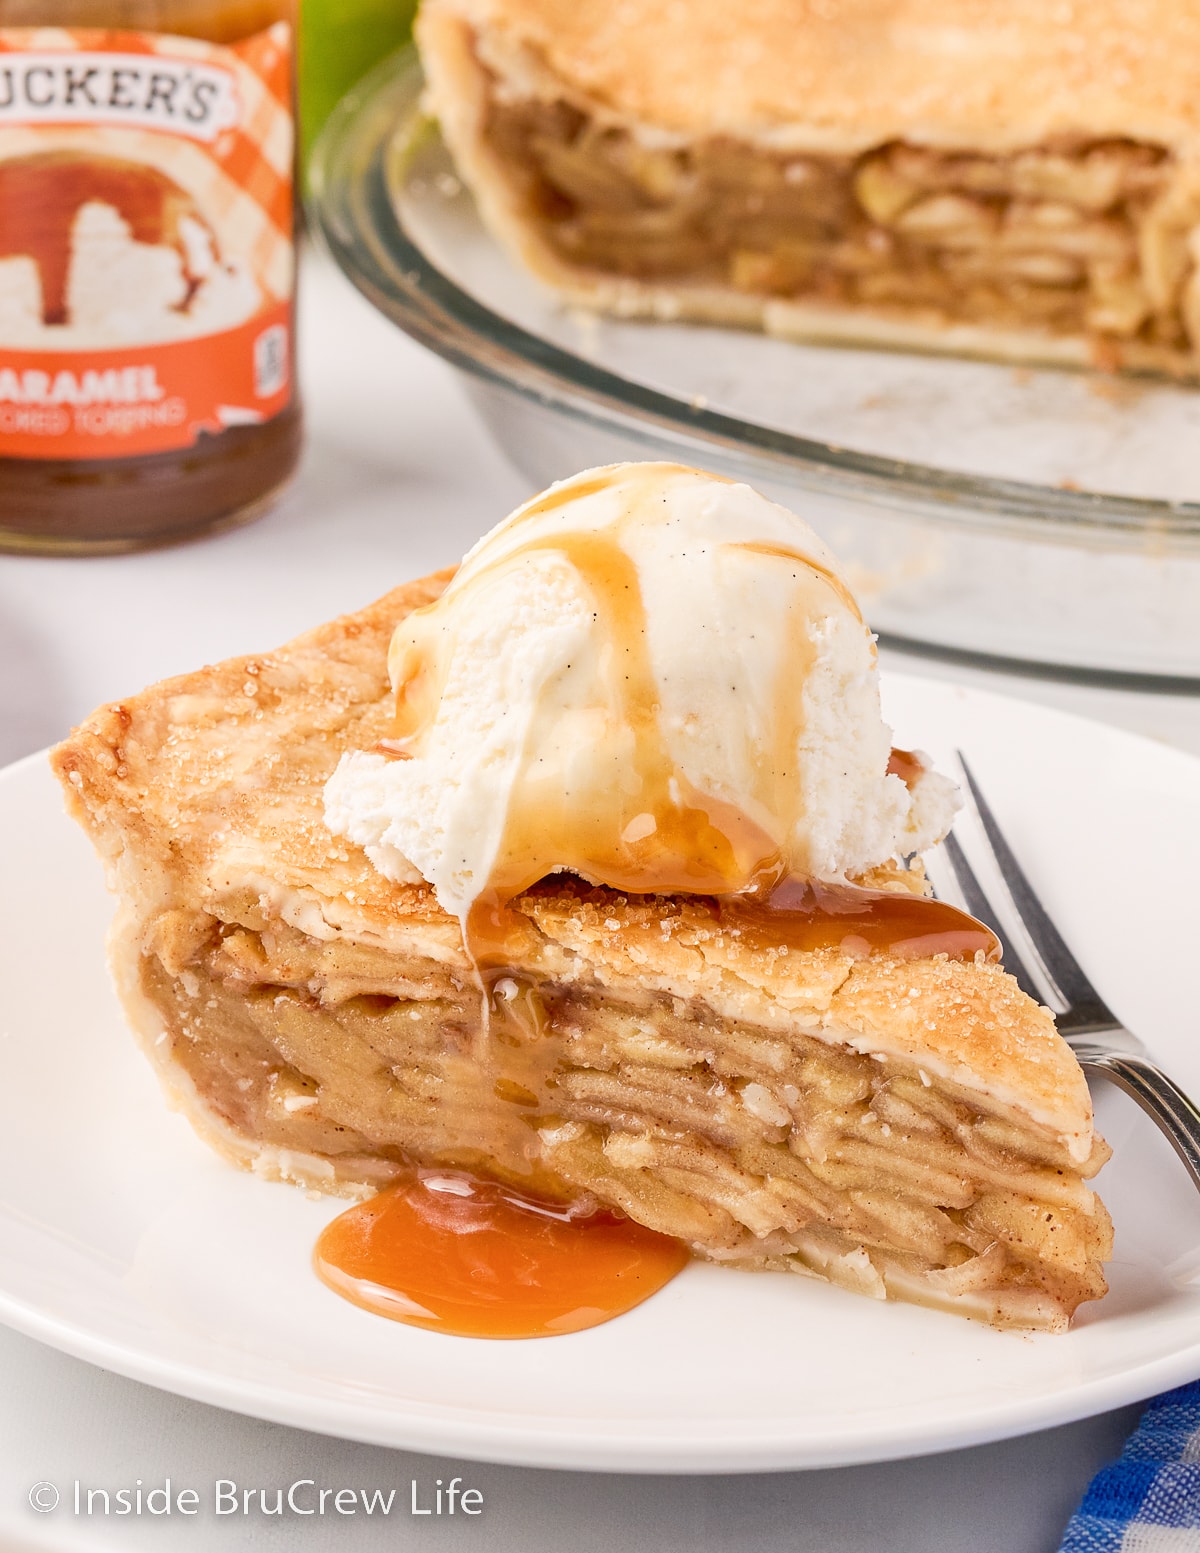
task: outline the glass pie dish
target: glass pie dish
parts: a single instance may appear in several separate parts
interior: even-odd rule
[[[502,448],[536,488],[596,463],[662,457],[740,477],[803,514],[836,549],[874,627],[893,644],[1072,677],[1200,690],[1200,391],[1170,382],[796,342],[692,323],[626,321],[571,309],[513,263],[486,232],[422,106],[422,75],[413,50],[387,60],[339,105],[315,151],[311,174],[313,221],[342,271],[385,316],[463,371],[470,396]]]

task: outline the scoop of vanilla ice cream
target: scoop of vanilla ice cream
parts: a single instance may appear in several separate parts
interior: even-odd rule
[[[462,917],[488,889],[506,896],[559,869],[632,892],[743,890],[775,872],[836,881],[933,844],[948,828],[958,801],[952,783],[924,768],[910,784],[888,771],[892,734],[881,717],[874,642],[827,548],[804,521],[743,485],[671,464],[632,464],[587,471],[520,508],[473,547],[441,599],[398,625],[388,662],[397,697],[397,738],[389,751],[345,755],[325,789],[327,827],[363,846],[377,869],[396,881],[428,880],[444,908]]]

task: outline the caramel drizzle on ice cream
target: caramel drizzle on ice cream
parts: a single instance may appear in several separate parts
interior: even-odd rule
[[[535,555],[558,555],[570,565],[592,599],[608,654],[605,670],[606,716],[585,761],[572,766],[573,785],[567,788],[556,765],[540,780],[536,760],[523,761],[510,796],[501,840],[486,883],[463,915],[464,936],[473,962],[488,983],[504,978],[513,959],[511,936],[523,927],[506,903],[558,869],[628,894],[712,896],[730,920],[737,917],[747,934],[801,948],[842,948],[853,956],[876,951],[997,957],[994,934],[955,908],[907,894],[805,882],[785,875],[779,841],[742,808],[699,791],[680,773],[665,740],[637,564],[621,541],[626,523],[651,516],[665,475],[693,473],[678,465],[602,470],[552,489],[517,512],[512,530],[619,484],[626,511],[604,528],[572,528],[520,542],[476,573],[467,565],[451,589],[460,593],[495,566],[518,566]],[[773,557],[792,567],[798,595],[775,694],[771,750],[772,826],[788,832],[799,800],[803,699],[795,690],[812,664],[815,650],[808,623],[828,612],[830,593],[861,622],[859,607],[841,578],[819,560],[782,542],[723,543],[732,567],[741,553]],[[437,716],[453,645],[441,599],[410,617],[394,640],[390,668],[397,695],[393,736],[379,750],[400,757],[418,752]],[[551,696],[536,711],[525,749],[548,748],[559,708]],[[889,769],[910,785],[923,768],[908,752],[894,752]],[[524,990],[516,1006],[494,1004],[501,1017],[527,1024]]]

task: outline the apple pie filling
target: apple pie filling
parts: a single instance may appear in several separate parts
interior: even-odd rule
[[[717,1016],[703,1001],[579,981],[500,976],[493,983],[489,1029],[481,1029],[479,990],[433,958],[405,959],[366,944],[318,940],[278,921],[222,921],[203,913],[170,912],[152,925],[141,962],[141,989],[168,1032],[164,1058],[181,1067],[236,1153],[238,1138],[253,1140],[260,1164],[276,1173],[347,1192],[385,1184],[408,1159],[481,1170],[560,1196],[594,1195],[717,1261],[809,1272],[880,1298],[893,1295],[1004,1323],[1061,1328],[1079,1302],[1100,1297],[1110,1235],[1106,1212],[1084,1183],[1107,1157],[1102,1144],[1081,1167],[1049,1131],[897,1056],[859,1053],[794,1028],[785,1035]]]
[[[1200,223],[1200,188],[1188,188],[1173,157],[1159,146],[1122,139],[1064,138],[1006,155],[937,150],[897,141],[856,156],[779,151],[716,136],[678,144],[606,122],[565,101],[522,99],[492,79],[484,133],[555,255],[572,267],[644,281],[730,286],[748,297],[862,307],[924,322],[971,324],[1092,338],[1099,361],[1133,341],[1184,371],[1200,342],[1200,282],[1190,238]]]

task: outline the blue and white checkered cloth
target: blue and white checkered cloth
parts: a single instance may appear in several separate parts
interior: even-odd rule
[[[1059,1553],[1200,1553],[1200,1381],[1159,1396],[1150,1403],[1119,1459],[1096,1474],[1067,1529]]]

